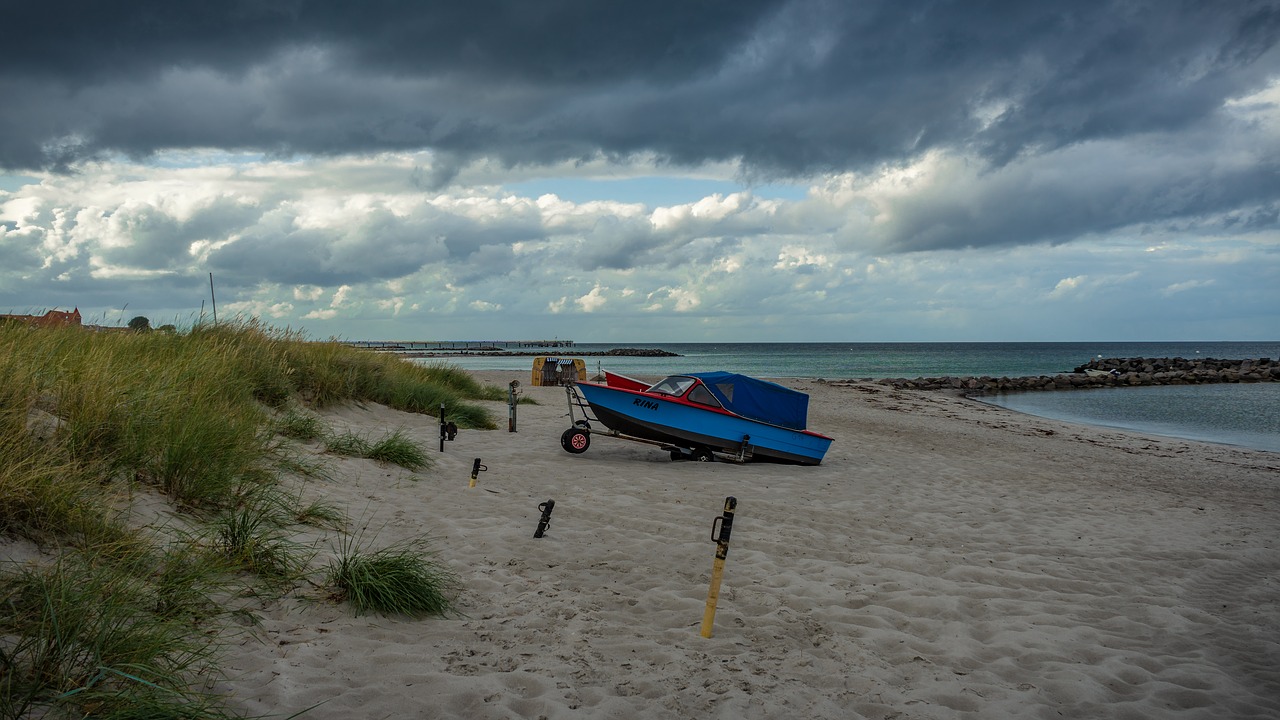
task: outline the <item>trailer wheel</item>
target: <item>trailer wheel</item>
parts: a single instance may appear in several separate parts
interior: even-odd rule
[[[699,447],[692,450],[692,459],[698,462],[714,462],[714,456],[711,450],[705,447]]]
[[[588,449],[590,442],[590,433],[578,427],[567,429],[562,435],[561,440],[562,447],[568,452],[575,454],[579,454],[584,452]]]

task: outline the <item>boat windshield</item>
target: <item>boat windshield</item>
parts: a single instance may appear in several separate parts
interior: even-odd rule
[[[694,378],[685,376],[669,376],[648,389],[649,392],[674,396],[678,397],[683,395],[687,392],[689,388],[697,382]]]
[[[719,401],[705,385],[700,384],[688,393],[687,399],[691,402],[716,408],[721,408],[722,404]]]

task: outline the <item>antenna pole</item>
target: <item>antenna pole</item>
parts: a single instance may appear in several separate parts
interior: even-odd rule
[[[216,302],[216,297],[214,293],[214,287],[213,274],[211,271],[209,274],[210,287],[212,304],[213,318],[214,324],[217,325]]]

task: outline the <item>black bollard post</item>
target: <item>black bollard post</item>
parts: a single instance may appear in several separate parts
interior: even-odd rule
[[[440,441],[439,446],[440,452],[444,452],[444,444],[447,432],[447,428],[445,414],[445,405],[442,403],[440,407],[439,415],[440,431]]]
[[[546,530],[550,525],[550,517],[555,505],[555,501],[550,499],[545,502],[538,505],[538,509],[542,512],[541,517],[533,538],[542,538]]]
[[[477,480],[479,472],[487,471],[487,467],[481,464],[481,458],[474,458],[473,466],[470,477],[470,482],[469,487],[472,488],[476,487]]]
[[[509,432],[517,432],[517,389],[519,386],[519,380],[512,380],[509,385],[508,401],[509,407]]]

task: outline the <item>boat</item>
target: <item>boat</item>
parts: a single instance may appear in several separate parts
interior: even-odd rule
[[[718,453],[740,462],[751,460],[819,465],[834,439],[807,428],[808,395],[771,382],[739,374],[719,371],[673,375],[651,385],[623,376],[606,374],[606,383],[578,382],[566,387],[572,425],[560,439],[565,450],[575,454],[587,451],[593,433],[599,434],[592,421],[604,426],[607,436],[659,445],[670,452],[672,459],[713,460]]]
[[[606,370],[604,372],[605,384],[612,387],[643,391],[650,387],[649,383]]]

